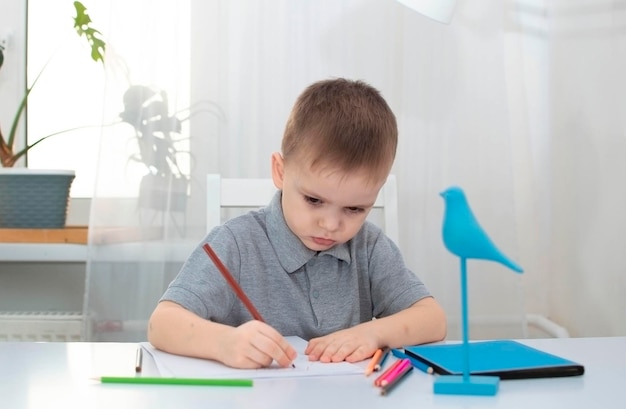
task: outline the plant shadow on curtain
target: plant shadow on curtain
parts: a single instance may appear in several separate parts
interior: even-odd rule
[[[105,91],[105,117],[118,124],[103,129],[99,155],[97,180],[90,214],[87,272],[84,306],[84,339],[96,341],[134,341],[146,339],[147,321],[158,300],[192,249],[205,235],[205,174],[217,171],[217,156],[215,128],[223,116],[202,84],[191,84],[190,50],[193,44],[190,28],[190,1],[146,1],[131,2],[112,1],[110,11],[116,23],[107,30],[107,87]]]

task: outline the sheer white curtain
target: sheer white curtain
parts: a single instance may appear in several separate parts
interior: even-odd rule
[[[107,124],[117,119],[118,125],[103,127],[99,152],[98,173],[91,209],[88,258],[84,308],[86,339],[107,341],[145,339],[147,320],[157,301],[186,258],[205,232],[205,174],[218,171],[216,156],[217,136],[213,130],[223,115],[208,94],[196,99],[190,78],[192,73],[192,1],[129,1],[110,1],[110,23],[105,32],[108,45],[106,62],[107,82],[103,115]],[[203,60],[202,54],[197,54],[193,58]]]
[[[515,143],[527,149],[525,140],[515,142],[513,138],[528,138],[525,133],[512,129],[509,85],[506,66],[522,50],[517,42],[507,46],[507,5],[499,1],[461,2],[451,26],[440,25],[393,1],[282,1],[263,2],[237,1],[219,2],[218,34],[223,41],[214,58],[220,79],[216,97],[228,118],[220,132],[221,172],[228,176],[269,176],[269,159],[271,152],[279,149],[283,127],[291,105],[300,91],[311,82],[325,78],[339,76],[365,80],[381,90],[396,113],[400,128],[400,144],[393,172],[398,175],[402,226],[400,243],[408,263],[443,303],[451,318],[450,335],[457,336],[459,310],[458,261],[444,249],[439,236],[443,205],[438,193],[452,183],[465,187],[477,214],[497,243],[524,266],[531,264],[521,257],[518,224],[532,222],[517,212],[534,204],[531,190],[518,195],[517,185],[531,177],[531,156],[516,156]],[[524,302],[522,279],[500,266],[477,262],[470,264],[470,311],[476,324],[472,334],[478,336],[523,336]],[[524,78],[515,78],[513,90],[524,87]],[[528,129],[524,117],[514,119]],[[513,110],[525,109],[522,101]]]
[[[526,268],[526,275],[534,273],[527,258],[523,258],[520,249],[520,212],[529,198],[516,196],[518,184],[528,182],[531,157],[520,157],[516,143],[524,147],[525,141],[515,141],[517,134],[512,125],[516,111],[525,107],[510,98],[507,63],[520,52],[507,39],[506,3],[495,1],[476,2],[459,2],[452,24],[448,26],[435,23],[418,15],[401,10],[396,26],[398,38],[402,44],[397,53],[393,96],[400,119],[401,139],[396,171],[400,177],[401,211],[407,221],[403,235],[404,250],[409,262],[426,281],[444,305],[449,315],[449,338],[459,338],[460,292],[458,259],[444,249],[440,236],[443,205],[438,193],[449,185],[458,185],[464,188],[476,216],[498,246]],[[522,283],[526,277],[517,275],[500,265],[479,261],[470,261],[468,265],[469,289],[470,336],[474,338],[521,337],[526,335],[525,314],[526,309]],[[516,78],[516,87],[523,87],[524,78]]]
[[[444,249],[440,234],[443,205],[438,193],[453,183],[464,187],[475,213],[497,244],[528,271],[521,277],[496,264],[470,261],[469,265],[471,337],[524,337],[524,280],[533,282],[534,308],[542,309],[547,298],[543,275],[547,261],[541,257],[541,202],[537,155],[529,132],[534,124],[527,107],[529,66],[522,56],[525,41],[516,30],[519,14],[510,3],[497,0],[461,1],[451,26],[440,25],[391,0],[229,1],[190,0],[186,2],[130,2],[138,9],[129,11],[126,2],[112,2],[116,26],[135,25],[136,36],[110,39],[111,46],[126,66],[126,76],[111,75],[109,98],[116,102],[129,84],[148,84],[167,89],[175,110],[191,104],[204,114],[192,117],[187,124],[192,159],[185,169],[189,177],[189,195],[182,209],[165,206],[158,209],[142,209],[138,193],[141,177],[129,174],[126,148],[132,143],[133,128],[104,131],[96,196],[92,210],[89,265],[85,312],[93,318],[87,331],[93,339],[143,339],[146,320],[169,280],[175,275],[191,245],[202,238],[204,196],[203,176],[216,171],[227,177],[269,177],[271,152],[279,150],[284,125],[294,99],[310,83],[333,76],[365,80],[382,91],[398,118],[401,140],[393,172],[398,176],[401,220],[400,243],[408,265],[423,279],[450,315],[450,338],[459,338],[460,299],[458,260]],[[106,187],[119,183],[129,183],[127,197],[110,197]],[[116,240],[112,228],[137,234],[132,242]],[[189,27],[176,18],[189,12]],[[178,62],[164,73],[163,60]],[[545,77],[530,75],[533,87]],[[124,56],[123,48],[133,45],[138,48]],[[123,110],[119,104],[104,116]],[[146,41],[153,34],[159,41]],[[180,80],[188,76],[189,86]]]

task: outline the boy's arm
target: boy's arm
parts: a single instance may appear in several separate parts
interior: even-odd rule
[[[447,330],[446,316],[444,311],[437,301],[431,297],[425,297],[406,309],[387,317],[372,320],[310,341],[305,352],[311,360],[319,360],[323,362],[336,362],[341,361],[356,362],[371,357],[378,348],[389,347],[393,348],[439,341],[445,338]]]
[[[174,354],[214,360],[221,362],[229,366],[239,368],[256,368],[269,366],[273,361],[284,367],[288,367],[296,357],[296,353],[292,346],[273,328],[262,322],[253,320],[245,323],[238,327],[233,327],[203,319],[180,305],[170,301],[161,301],[155,309],[149,321],[148,332],[148,340],[155,348]]]

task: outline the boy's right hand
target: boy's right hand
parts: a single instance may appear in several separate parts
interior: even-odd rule
[[[222,341],[221,350],[222,362],[227,365],[235,368],[248,369],[254,369],[270,366],[274,360],[282,367],[290,367],[297,354],[295,350],[277,330],[267,324],[256,320],[251,320],[227,332]]]

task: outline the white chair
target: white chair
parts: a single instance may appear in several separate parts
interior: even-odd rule
[[[264,207],[268,204],[276,191],[275,187],[271,178],[246,179],[242,178],[223,178],[218,174],[208,174],[207,179],[207,231],[223,222],[222,215],[222,210],[233,209],[251,209]],[[398,203],[397,198],[397,187],[395,175],[390,175],[379,194],[372,213],[378,210],[382,212],[383,229],[386,233],[395,243],[399,243]]]

